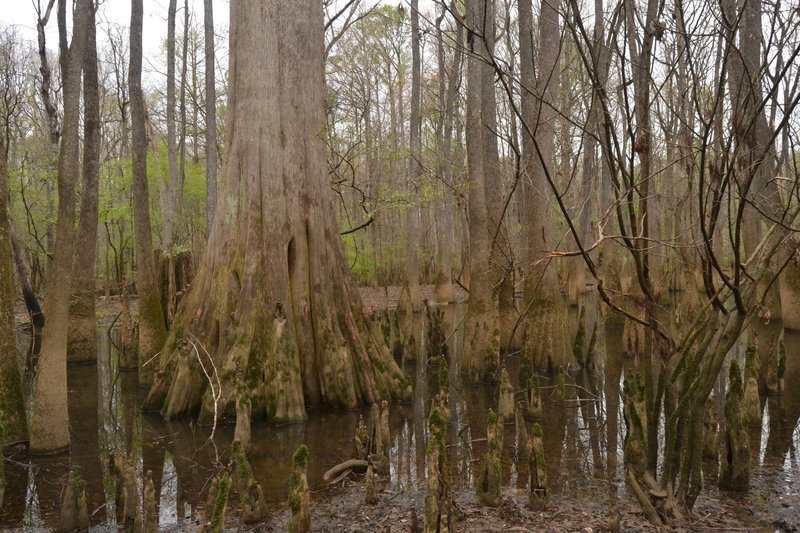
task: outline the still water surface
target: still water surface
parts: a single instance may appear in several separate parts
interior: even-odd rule
[[[98,331],[98,363],[68,368],[71,449],[69,454],[42,458],[6,457],[6,492],[0,523],[6,529],[49,529],[57,526],[62,489],[71,465],[79,467],[86,482],[88,506],[93,527],[114,528],[119,510],[115,505],[115,481],[107,466],[113,454],[130,455],[137,460],[140,483],[146,471],[152,470],[161,527],[193,523],[200,518],[211,476],[228,461],[234,426],[219,425],[210,441],[211,428],[185,420],[166,421],[157,414],[141,413],[138,408],[145,392],[138,387],[136,373],[119,371],[115,332]],[[625,487],[620,484],[624,425],[619,393],[624,374],[636,361],[622,356],[622,330],[600,326],[594,368],[568,374],[563,394],[543,375],[544,441],[551,490],[562,497],[596,499],[598,490],[614,496]],[[311,453],[308,474],[311,490],[322,488],[324,471],[356,454],[352,439],[361,415],[369,425],[369,409],[358,412],[311,411],[308,423],[280,426],[254,422],[249,461],[269,503],[277,509],[283,506],[292,453],[302,443],[308,444]],[[800,513],[800,428],[800,335],[786,332],[784,337],[787,349],[786,394],[763,398],[763,426],[752,428],[752,450],[758,450],[752,493],[742,496],[742,510],[759,503],[759,491],[777,495]],[[451,402],[453,413],[448,437],[454,488],[470,489],[485,447],[487,408],[496,408],[496,392],[485,387],[463,387],[456,364],[463,340],[460,329],[464,306],[443,307],[444,328],[451,361]],[[424,488],[426,422],[431,400],[437,389],[437,369],[428,365],[403,363],[414,384],[414,401],[392,408],[391,429],[390,486],[395,490]],[[503,483],[524,488],[527,478],[526,462],[516,462],[514,424],[506,426],[503,453]],[[587,339],[598,316],[596,299],[586,297]],[[413,317],[418,350],[425,353],[424,314]],[[521,358],[511,353],[502,359],[515,384]],[[713,466],[706,464],[706,493],[715,496]],[[569,309],[571,338],[577,329],[577,310]],[[760,339],[780,332],[780,325],[764,326]]]

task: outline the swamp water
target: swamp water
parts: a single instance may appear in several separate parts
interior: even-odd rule
[[[223,423],[214,428],[196,425],[190,420],[165,421],[158,413],[140,413],[139,405],[147,391],[139,389],[136,373],[117,370],[119,351],[106,329],[98,332],[98,363],[68,368],[69,412],[72,439],[70,452],[50,457],[5,457],[6,487],[0,525],[5,530],[45,530],[57,527],[61,497],[70,466],[77,466],[86,482],[87,501],[92,525],[98,530],[115,529],[120,510],[115,504],[116,480],[107,465],[115,454],[135,458],[140,491],[145,471],[153,471],[160,527],[191,525],[201,519],[211,477],[228,462],[235,426]],[[542,423],[551,494],[557,499],[574,499],[588,502],[615,501],[624,493],[622,450],[625,430],[620,395],[625,372],[636,365],[636,360],[622,356],[622,330],[599,325],[594,368],[540,380],[544,406]],[[783,396],[762,396],[763,416],[761,426],[750,428],[753,464],[750,491],[739,494],[719,492],[714,465],[705,464],[705,489],[700,498],[732,501],[742,521],[759,521],[782,515],[776,527],[800,527],[800,334],[786,332],[786,387]],[[361,415],[369,425],[370,412],[367,407],[360,412],[310,411],[308,423],[282,426],[254,422],[248,458],[273,512],[285,512],[286,489],[292,454],[301,443],[309,445],[308,481],[312,492],[324,487],[323,473],[331,467],[355,456],[353,437]],[[462,386],[457,366],[463,340],[461,329],[464,305],[441,307],[445,342],[452,361],[450,371],[452,416],[448,434],[453,489],[471,490],[486,448],[486,411],[498,408],[495,388]],[[403,362],[404,369],[414,383],[414,399],[410,403],[393,406],[390,419],[392,442],[388,487],[394,491],[425,490],[426,423],[432,399],[438,389],[436,366]],[[524,487],[527,482],[527,461],[517,461],[514,424],[505,428],[502,462],[504,486]],[[426,353],[426,317],[422,313],[410,318],[418,353]],[[596,298],[586,297],[580,304],[586,307],[587,342],[598,316]],[[502,358],[515,386],[522,358],[512,353]],[[569,308],[570,339],[577,332],[578,310]],[[761,326],[760,339],[780,332],[781,325]],[[231,498],[229,516],[236,516],[236,498]],[[390,334],[395,338],[400,327],[393,323]]]

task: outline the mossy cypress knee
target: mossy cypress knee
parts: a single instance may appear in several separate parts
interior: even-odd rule
[[[307,467],[309,451],[306,445],[300,445],[294,454],[292,460],[292,472],[289,481],[288,504],[291,515],[288,529],[289,533],[308,533],[310,530],[310,495],[307,482]]]
[[[503,430],[496,414],[490,409],[487,416],[487,452],[481,467],[476,483],[476,494],[480,503],[487,506],[496,507],[500,502],[501,470],[501,459]]]
[[[546,460],[544,455],[543,436],[543,432],[541,426],[536,422],[532,428],[528,442],[529,454],[528,458],[529,476],[529,505],[535,511],[541,511],[547,509],[549,502],[549,494],[548,489]]]

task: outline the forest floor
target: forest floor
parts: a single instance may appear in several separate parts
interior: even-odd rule
[[[655,527],[646,520],[639,506],[624,488],[613,491],[619,499],[616,505],[611,504],[612,492],[607,481],[595,480],[580,489],[588,495],[584,498],[554,496],[547,511],[536,512],[529,509],[526,489],[504,487],[500,506],[493,508],[478,505],[473,491],[455,491],[454,496],[458,517],[453,519],[451,531],[467,533],[500,532],[574,532],[591,533],[603,531],[642,532],[647,531],[693,532],[744,531],[749,532],[800,531],[800,517],[794,509],[784,509],[788,514],[781,515],[781,509],[756,509],[734,499],[711,494],[699,497],[692,516],[685,523],[668,527]],[[364,503],[363,475],[359,478],[347,479],[312,493],[311,531],[353,533],[373,532],[388,533],[423,532],[425,490],[378,490],[378,503],[371,505]],[[261,524],[235,526],[235,518],[227,524],[226,531],[244,531],[275,532],[288,530],[289,509],[276,509],[269,520]],[[193,531],[190,527],[176,526],[167,530],[175,533]],[[235,517],[235,511],[228,514]]]

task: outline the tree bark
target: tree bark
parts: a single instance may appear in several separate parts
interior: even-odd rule
[[[10,223],[8,212],[8,195],[7,164],[5,156],[0,156],[0,353],[5,354],[0,359],[0,422],[4,430],[1,434],[4,439],[0,443],[0,450],[5,444],[28,440],[22,382],[17,357],[16,333],[14,315],[14,300],[15,296],[12,263],[12,249]],[[0,153],[5,154],[5,136],[0,134]]]
[[[461,20],[455,20],[456,34],[451,67],[445,90],[445,45],[441,24],[447,10],[443,8],[442,14],[437,19],[437,56],[439,72],[440,114],[440,124],[437,132],[438,136],[439,163],[438,167],[439,177],[443,182],[442,186],[443,196],[441,212],[437,218],[438,229],[437,264],[434,301],[441,303],[448,303],[454,300],[452,277],[452,260],[454,240],[454,223],[453,168],[455,163],[452,159],[453,135],[453,127],[463,53],[463,25]]]
[[[175,115],[176,99],[175,76],[175,28],[177,0],[169,0],[168,8],[167,53],[166,125],[167,129],[167,142],[168,176],[166,195],[164,206],[164,222],[162,240],[162,245],[165,261],[169,261],[170,250],[173,244],[178,176]]]
[[[245,394],[251,401],[253,417],[265,416],[276,421],[304,421],[307,406],[321,404],[347,408],[409,394],[407,380],[394,362],[377,327],[362,304],[357,289],[345,262],[324,165],[323,68],[322,9],[316,1],[265,0],[231,3],[231,32],[230,79],[224,175],[221,200],[226,215],[215,219],[202,267],[180,306],[171,335],[162,350],[159,371],[145,407],[160,408],[166,417],[186,416],[201,407],[201,422],[234,415],[236,399]]]
[[[485,0],[470,0],[467,4],[467,46],[469,51],[467,64],[466,140],[467,146],[469,241],[469,263],[470,273],[469,296],[464,323],[465,333],[464,362],[463,367],[472,382],[484,380],[494,373],[499,364],[499,340],[497,296],[494,287],[495,278],[490,269],[491,234],[489,230],[485,189],[486,170],[485,163],[485,147],[487,130],[482,123],[482,55],[486,52],[483,43],[483,15],[486,10]]]
[[[414,310],[419,310],[421,304],[419,282],[420,262],[419,258],[420,244],[420,214],[419,181],[422,177],[421,148],[421,60],[420,42],[419,11],[419,0],[411,0],[412,83],[411,91],[410,128],[410,156],[408,169],[407,192],[410,198],[409,205],[406,212],[407,248],[406,269],[406,277],[398,307],[409,311]]]
[[[92,8],[91,0],[79,0],[73,17],[75,21],[73,39],[67,51],[62,48],[62,55],[64,116],[58,167],[58,183],[59,201],[53,264],[47,275],[45,304],[48,320],[43,332],[38,374],[34,388],[34,404],[32,417],[30,451],[34,453],[49,452],[66,448],[70,443],[67,409],[67,388],[66,369],[69,304],[72,285],[72,270],[74,257],[76,192],[79,176],[79,137],[78,124],[80,113],[81,74],[86,38],[86,21]],[[66,18],[66,5],[59,3],[59,18]],[[60,30],[67,31],[59,24]]]
[[[215,54],[214,43],[215,39],[213,17],[213,0],[204,0],[205,63],[206,130],[206,187],[207,193],[206,208],[208,233],[213,224],[215,212],[217,193],[217,163],[216,108],[215,65]]]
[[[99,215],[99,160],[101,137],[100,112],[95,22],[95,12],[92,8],[86,26],[86,46],[83,64],[84,126],[84,138],[80,216],[74,264],[74,285],[69,313],[68,362],[95,360],[97,356],[95,297],[95,281],[97,250],[97,238]]]
[[[554,222],[558,219],[548,203],[553,162],[556,112],[554,108],[556,95],[559,36],[559,14],[554,0],[543,1],[539,20],[541,45],[537,73],[533,67],[532,9],[530,0],[520,0],[520,63],[523,167],[530,183],[525,186],[527,248],[524,252],[526,324],[524,334],[526,352],[536,366],[556,368],[573,362],[566,333],[566,308],[561,296],[555,268],[547,254],[548,248],[555,248]]]
[[[154,363],[147,364],[163,346],[166,335],[166,331],[154,263],[149,206],[149,197],[147,175],[147,136],[145,128],[145,118],[144,99],[141,84],[142,56],[142,23],[143,13],[142,0],[132,0],[130,39],[130,59],[129,76],[131,108],[133,213],[134,221],[135,247],[137,266],[137,289],[139,300],[139,339],[138,346],[140,367],[139,378],[141,383],[151,383]]]

